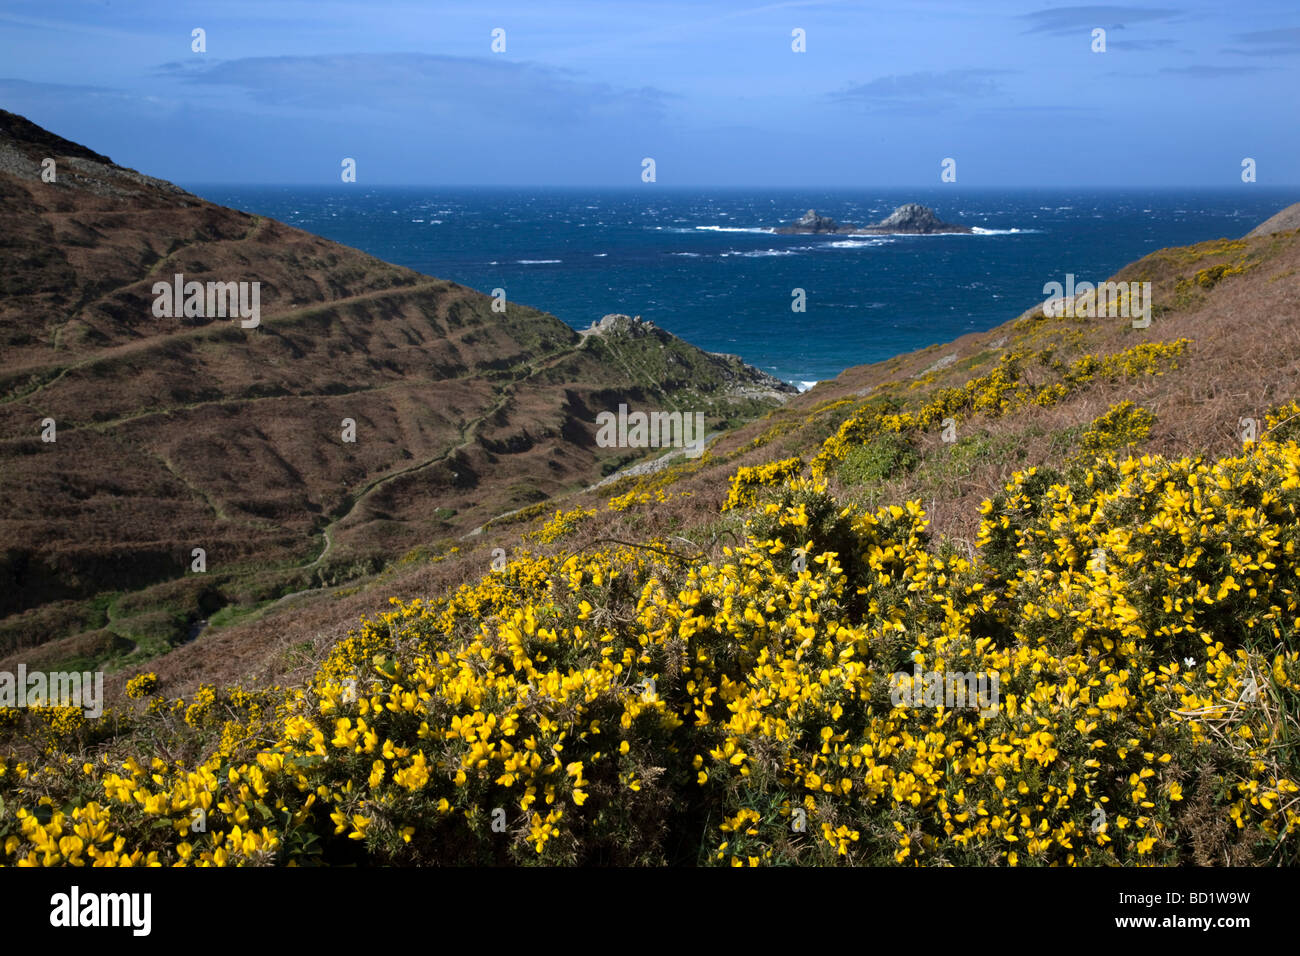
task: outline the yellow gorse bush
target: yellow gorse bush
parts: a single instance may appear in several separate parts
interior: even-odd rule
[[[669,493],[660,488],[652,491],[643,491],[634,489],[609,500],[607,506],[610,511],[626,511],[635,506],[654,503],[661,504],[677,498],[690,496],[690,492]]]
[[[1156,419],[1154,414],[1129,400],[1125,400],[1112,406],[1106,413],[1094,420],[1081,436],[1079,444],[1085,456],[1090,457],[1100,453],[1117,450],[1138,443],[1148,438]]]
[[[126,689],[127,696],[133,699],[145,699],[155,693],[158,687],[158,679],[155,673],[150,672],[133,677],[127,682]]]
[[[926,513],[917,501],[868,510],[836,502],[821,479],[801,477],[799,458],[744,472],[727,505],[750,503],[740,541],[709,559],[666,561],[666,550],[623,546],[562,557],[528,554],[442,600],[399,602],[337,645],[304,688],[202,688],[194,699],[153,706],[145,737],[130,737],[131,712],[114,717],[127,729],[89,757],[75,745],[87,728],[50,729],[40,714],[25,718],[29,755],[0,759],[0,848],[8,865],[228,865],[370,863],[554,863],[1134,865],[1218,860],[1296,862],[1300,799],[1294,748],[1299,692],[1300,445],[1267,432],[1239,456],[1215,461],[1099,458],[1076,479],[1029,468],[983,505],[974,559],[930,540]],[[999,695],[987,711],[927,697],[925,674],[997,674]],[[139,757],[143,740],[168,750],[168,759]],[[982,395],[1017,390],[1009,374]]]
[[[597,513],[593,510],[577,508],[568,512],[556,511],[555,515],[538,531],[529,533],[526,538],[545,544],[554,542],[568,535],[578,527],[583,521]]]
[[[728,495],[721,510],[726,511],[731,509],[754,504],[759,491],[764,488],[780,487],[783,483],[797,475],[803,469],[803,461],[798,456],[758,466],[739,468],[731,480]]]
[[[1020,349],[1005,353],[994,371],[966,382],[961,388],[942,388],[917,412],[893,412],[876,401],[867,400],[858,412],[849,416],[826,442],[810,466],[814,475],[823,475],[834,462],[842,461],[850,449],[886,432],[902,433],[936,427],[949,417],[955,420],[977,414],[996,417],[1027,405],[1050,406],[1058,403],[1079,388],[1095,380],[1163,374],[1166,370],[1177,367],[1177,359],[1191,342],[1186,338],[1167,343],[1143,343],[1118,353],[1101,357],[1087,354],[1067,365],[1051,358],[1051,353]],[[1042,385],[1031,385],[1023,370],[1031,361],[1049,365],[1061,378]]]

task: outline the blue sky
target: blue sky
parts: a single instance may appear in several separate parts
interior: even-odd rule
[[[655,158],[657,183],[666,186],[908,186],[938,184],[941,159],[953,157],[964,186],[1239,186],[1242,158],[1254,158],[1260,184],[1300,184],[1300,10],[1294,0],[1137,6],[922,0],[871,3],[806,0],[778,3],[586,0],[452,3],[243,0],[203,3],[186,0],[5,0],[0,3],[0,105],[141,171],[183,183],[338,183],[342,157],[355,158],[359,183],[372,184],[639,186],[643,157]],[[1093,29],[1106,29],[1106,53],[1091,51]],[[505,30],[505,53],[492,53],[492,30]],[[191,50],[195,27],[206,32],[206,53]],[[794,29],[806,31],[806,53],[791,50]]]

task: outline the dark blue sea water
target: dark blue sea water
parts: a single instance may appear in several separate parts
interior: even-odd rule
[[[730,352],[788,381],[802,384],[833,376],[848,366],[882,359],[1003,323],[1045,298],[1042,286],[1073,273],[1078,281],[1101,281],[1123,265],[1155,249],[1242,234],[1300,196],[1250,183],[1223,191],[1002,191],[947,188],[849,191],[672,191],[651,185],[629,190],[371,188],[341,184],[336,188],[189,186],[213,202],[268,216],[399,264],[487,292],[503,287],[509,300],[538,307],[579,329],[613,311],[641,316],[710,351]],[[980,227],[980,235],[849,237],[776,236],[762,230],[793,220],[809,208],[851,224],[874,222],[909,200],[932,206],[943,220]],[[806,290],[806,313],[792,312],[792,289]]]

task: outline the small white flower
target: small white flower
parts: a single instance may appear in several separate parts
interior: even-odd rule
[[[1188,668],[1194,668],[1196,664],[1195,658],[1188,657],[1183,660],[1184,665]]]

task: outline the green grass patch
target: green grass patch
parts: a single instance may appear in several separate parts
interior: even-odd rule
[[[839,479],[849,485],[875,484],[906,473],[918,464],[919,456],[904,436],[894,433],[885,433],[849,451],[838,470]]]

